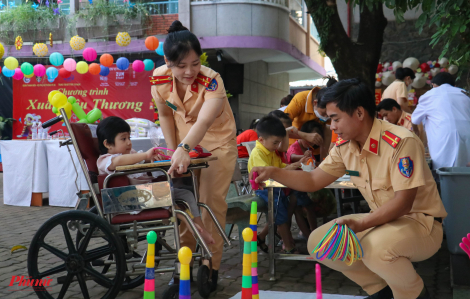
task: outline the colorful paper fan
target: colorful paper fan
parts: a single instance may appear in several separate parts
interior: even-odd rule
[[[334,261],[338,260],[345,261],[348,266],[352,265],[353,262],[361,260],[364,255],[362,247],[355,233],[345,225],[339,225],[335,223],[311,253],[316,253],[316,258],[321,261],[327,258]]]

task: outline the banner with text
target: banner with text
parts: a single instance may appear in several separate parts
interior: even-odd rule
[[[14,123],[13,130],[13,139],[27,138],[31,124],[36,121],[44,122],[56,116],[52,111],[52,106],[48,101],[48,93],[54,90],[58,90],[66,95],[75,97],[86,114],[94,108],[101,109],[104,118],[110,116],[116,116],[126,119],[135,117],[153,120],[154,110],[151,93],[151,87],[149,79],[153,71],[135,72],[130,65],[128,70],[124,71],[120,70],[114,65],[107,76],[93,75],[89,73],[81,74],[74,71],[69,78],[58,77],[51,83],[46,76],[41,77],[23,78],[23,80],[13,80],[13,118],[19,121]],[[50,132],[61,129],[66,133],[65,123],[61,122],[51,127]],[[75,122],[79,120],[72,111],[71,122]]]

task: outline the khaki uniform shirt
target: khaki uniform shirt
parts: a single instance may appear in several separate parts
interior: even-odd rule
[[[152,85],[151,90],[154,100],[170,107],[173,111],[176,129],[176,142],[179,143],[185,138],[191,128],[197,120],[198,115],[205,101],[209,99],[217,98],[225,102],[222,112],[217,117],[206,133],[200,145],[210,151],[214,150],[236,138],[236,126],[233,114],[226,93],[222,79],[218,73],[209,68],[202,66],[200,72],[192,85],[187,87],[186,93],[184,99],[180,99],[175,86],[176,83],[171,71],[165,64],[155,70],[150,79]]]
[[[425,161],[425,153],[423,144],[415,134],[403,128],[375,118],[372,129],[362,151],[356,141],[338,140],[335,147],[331,150],[329,155],[319,167],[326,172],[339,178],[345,174],[351,175],[351,180],[362,194],[373,212],[389,201],[393,199],[396,191],[419,187],[411,211],[405,217],[413,218],[419,222],[431,232],[434,218],[443,218],[447,215],[438,192],[436,185],[429,168]]]
[[[402,111],[402,114],[399,120],[398,121],[397,125],[400,126],[401,126],[411,131],[413,131],[413,129],[411,119],[411,114],[404,111]]]
[[[408,92],[406,84],[402,81],[397,79],[388,86],[384,91],[382,95],[382,100],[388,98],[394,99],[398,102],[399,97],[400,98],[408,98]]]

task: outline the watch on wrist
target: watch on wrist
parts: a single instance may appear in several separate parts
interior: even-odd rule
[[[191,151],[191,149],[189,145],[184,143],[180,143],[178,146],[178,148],[181,147],[184,151],[189,152]]]

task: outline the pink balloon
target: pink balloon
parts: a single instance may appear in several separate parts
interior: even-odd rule
[[[44,76],[46,72],[46,68],[41,64],[36,64],[33,69],[33,71],[34,75],[40,77]]]
[[[445,68],[441,68],[440,72],[447,72],[447,69]]]
[[[21,70],[20,68],[16,68],[15,70],[15,74],[13,75],[13,79],[20,80],[22,80],[24,76],[24,75]]]
[[[144,63],[142,62],[144,61],[139,60],[135,60],[132,64],[132,68],[135,70],[133,71],[140,72],[144,71],[145,67]]]
[[[83,56],[85,60],[90,62],[96,60],[97,57],[97,53],[95,49],[91,48],[85,48],[83,52]]]
[[[389,71],[393,71],[393,66],[389,66],[388,69]]]
[[[66,70],[70,72],[73,72],[76,68],[76,62],[75,60],[71,58],[67,58],[64,62],[63,65]]]

